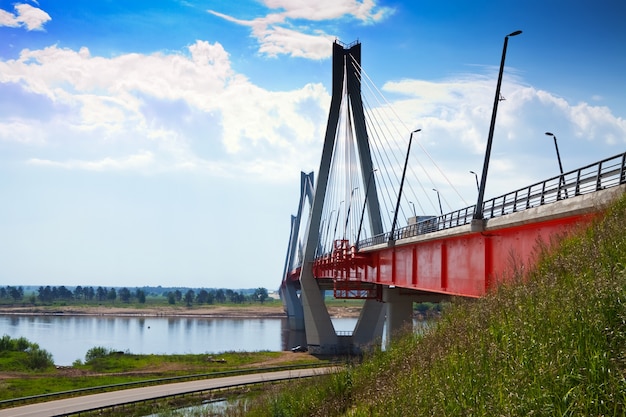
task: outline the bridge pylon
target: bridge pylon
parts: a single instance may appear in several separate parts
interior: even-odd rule
[[[307,201],[310,209],[312,204],[313,196],[314,172],[307,174],[301,171],[300,194],[297,215],[291,217],[291,228],[288,248],[285,262],[282,282],[279,290],[285,313],[287,314],[290,328],[296,330],[304,330],[304,316],[301,302],[298,293],[300,289],[299,277],[292,276],[293,272],[297,270],[302,258],[299,235],[301,221]]]
[[[361,182],[368,185],[370,195],[366,202],[370,229],[373,235],[383,233],[383,229],[375,181],[370,181],[370,176],[374,171],[372,162],[361,94],[361,85],[360,72],[354,69],[361,67],[361,44],[357,42],[347,46],[337,41],[333,45],[332,76],[332,95],[320,166],[310,215],[299,280],[301,287],[301,302],[304,319],[304,326],[308,348],[312,353],[327,354],[359,353],[362,347],[381,339],[385,317],[385,305],[380,301],[370,299],[366,300],[353,333],[349,336],[337,335],[324,301],[324,292],[313,273],[313,266],[320,239],[320,226],[329,177],[342,109],[347,107],[353,123],[361,171]]]

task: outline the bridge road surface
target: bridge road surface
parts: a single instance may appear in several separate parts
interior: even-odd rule
[[[64,415],[99,408],[103,408],[130,402],[148,400],[169,395],[177,395],[196,391],[225,388],[253,383],[266,382],[314,376],[334,372],[340,368],[334,367],[324,367],[259,373],[193,381],[129,389],[57,400],[5,409],[0,410],[0,417],[46,417]]]

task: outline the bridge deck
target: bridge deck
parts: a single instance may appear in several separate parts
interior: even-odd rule
[[[471,226],[466,225],[425,234],[404,237],[357,250],[354,246],[340,246],[331,255],[317,259],[314,265],[314,275],[319,279],[332,279],[335,284],[336,295],[347,289],[359,288],[358,283],[378,284],[441,294],[474,297],[482,296],[495,284],[507,276],[511,276],[516,268],[526,268],[536,261],[539,241],[549,245],[554,238],[566,235],[580,225],[588,224],[604,205],[625,191],[626,184],[597,192],[557,201],[553,204],[536,207],[488,220],[484,230],[479,232],[472,231]],[[353,298],[374,298],[370,288],[360,293],[352,291]]]

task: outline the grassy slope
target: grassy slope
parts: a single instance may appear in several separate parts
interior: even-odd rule
[[[557,251],[543,253],[536,269],[499,288],[497,292],[479,300],[455,302],[432,331],[423,338],[408,334],[384,352],[376,352],[362,364],[317,384],[306,384],[275,394],[257,409],[233,410],[233,414],[287,416],[409,416],[501,416],[626,415],[626,383],[624,379],[626,344],[626,198],[621,198],[607,213],[604,219],[580,234],[562,241]]]

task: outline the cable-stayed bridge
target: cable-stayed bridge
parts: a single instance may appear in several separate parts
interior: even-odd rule
[[[297,214],[292,216],[290,237],[281,286],[281,296],[292,327],[305,330],[308,349],[316,353],[357,353],[370,344],[380,342],[385,324],[389,337],[412,320],[413,302],[440,301],[452,296],[481,297],[502,280],[534,263],[538,243],[548,244],[589,221],[626,188],[626,152],[518,189],[494,198],[483,200],[486,178],[486,167],[480,184],[476,175],[479,203],[469,206],[417,139],[421,130],[408,128],[369,80],[361,67],[361,44],[345,45],[337,41],[333,45],[333,82],[331,103],[322,155],[316,182],[313,173],[301,173],[301,191]],[[324,303],[324,291],[332,291],[336,299],[365,299],[357,325],[351,334],[337,334]],[[432,185],[444,183],[446,190],[456,195],[464,208],[444,213],[442,200],[450,207],[444,193]],[[500,75],[492,119],[491,139],[499,95]],[[413,159],[412,146],[426,156],[420,160]]]

